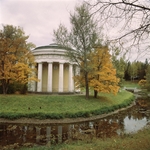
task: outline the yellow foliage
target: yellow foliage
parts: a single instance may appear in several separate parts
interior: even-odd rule
[[[147,81],[143,79],[138,82],[138,83],[141,87],[145,87],[147,83]]]
[[[35,65],[34,60],[34,58],[30,50],[30,48],[32,48],[35,46],[31,43],[27,43],[26,41],[28,38],[28,36],[25,36],[23,31],[22,30],[22,29],[7,25],[8,26],[4,26],[4,29],[0,31],[0,81],[4,88],[7,88],[8,85],[11,81],[11,83],[15,81],[25,84],[28,83],[29,80],[37,80],[36,76],[33,74],[33,70],[35,73],[35,69],[31,68],[31,64],[33,66]]]
[[[97,47],[99,48],[95,48],[95,50],[90,53],[88,59],[89,59],[88,64],[89,71],[88,74],[88,78],[89,86],[91,87],[98,92],[112,93],[117,94],[117,93],[119,89],[118,82],[119,84],[119,78],[116,77],[116,70],[115,70],[111,61],[111,56],[107,47]],[[85,85],[84,76],[84,72],[80,72],[80,75],[75,76],[75,80],[78,86],[79,85],[84,87]],[[84,64],[80,64],[83,66],[84,66]]]

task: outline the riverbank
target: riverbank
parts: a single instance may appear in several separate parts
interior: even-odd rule
[[[96,99],[92,97],[91,96],[88,100],[82,95],[47,95],[0,95],[0,122],[9,122],[14,123],[12,122],[25,123],[32,123],[30,122],[39,123],[39,122],[46,123],[63,123],[74,122],[76,119],[78,122],[82,121],[97,119],[101,117],[105,117],[111,113],[115,113],[119,111],[119,110],[128,106],[132,103],[134,99],[134,95],[131,93],[123,90],[123,91],[118,93],[118,95],[108,94],[100,94],[98,98]]]
[[[29,147],[24,147],[20,149],[23,150],[100,150],[98,149],[103,150],[149,150],[150,146],[150,124],[143,129],[133,134],[125,134],[121,136],[114,137],[108,138],[97,138],[90,140],[89,139],[82,141],[72,141],[68,143],[59,144],[55,145],[45,146],[35,146],[31,148]]]
[[[56,119],[44,119],[40,120],[42,119],[28,118],[23,118],[11,120],[10,119],[0,118],[0,123],[9,123],[14,124],[12,123],[17,124],[42,124],[40,125],[45,124],[43,125],[52,124],[56,124],[54,125],[61,124],[66,124],[75,123],[79,122],[77,123],[88,121],[93,121],[99,119],[115,114],[119,112],[127,109],[130,108],[135,105],[135,101],[133,101],[130,105],[124,108],[121,108],[107,114],[103,114],[89,117],[83,118],[85,117],[72,118]]]
[[[42,120],[33,118],[20,118],[20,122],[16,123],[17,120],[11,120],[5,119],[11,122],[1,123],[2,134],[1,141],[3,146],[1,148],[7,149],[11,149],[16,148],[24,150],[58,150],[62,149],[66,150],[76,150],[80,149],[85,150],[89,148],[95,150],[99,149],[103,150],[110,149],[115,149],[122,150],[126,149],[130,150],[134,149],[141,150],[141,149],[146,150],[150,147],[150,141],[149,143],[150,134],[149,121],[145,122],[144,116],[148,119],[149,114],[149,110],[143,112],[139,105],[132,106],[135,104],[133,102],[132,104],[124,108],[119,109],[111,113],[93,116],[85,118],[82,117],[78,118],[49,119]],[[141,131],[137,133],[139,129],[138,123],[140,125],[141,119],[145,125]],[[94,119],[99,118],[99,120],[91,121],[88,119]],[[28,119],[31,119],[32,122],[27,123]],[[78,123],[73,124],[76,119],[78,120]],[[88,120],[87,122],[84,122],[84,118]],[[137,125],[135,124],[134,120],[137,120]],[[54,124],[51,124],[50,121],[54,121]],[[57,125],[57,121],[60,121],[60,124]],[[73,123],[69,124],[70,119]],[[109,116],[104,119],[100,119],[104,117]],[[136,101],[136,104],[138,104],[139,101]],[[128,134],[133,132],[135,134]],[[16,134],[10,134],[14,132]],[[136,142],[140,142],[137,145]],[[140,120],[138,121],[138,117]],[[128,129],[131,128],[132,130]]]

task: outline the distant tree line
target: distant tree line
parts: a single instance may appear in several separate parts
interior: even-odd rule
[[[134,62],[130,61],[127,62],[122,58],[114,60],[113,59],[113,63],[117,71],[117,77],[121,78],[120,79],[120,82],[124,81],[122,80],[129,81],[133,81],[138,80],[138,81],[143,79],[148,80],[148,74],[150,74],[150,67],[149,63],[147,59],[145,59],[145,62],[137,61],[132,61]]]

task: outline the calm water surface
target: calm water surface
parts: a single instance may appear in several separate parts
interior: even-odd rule
[[[146,101],[142,106],[142,103],[134,106],[124,111],[121,111],[118,113],[105,118],[88,122],[77,123],[71,124],[63,124],[55,125],[51,124],[47,125],[24,124],[6,124],[0,123],[0,149],[2,149],[6,146],[15,145],[19,146],[28,145],[49,145],[55,143],[67,142],[71,140],[81,140],[88,139],[90,140],[95,137],[99,138],[103,138],[115,136],[119,136],[123,134],[127,134],[129,133],[136,132],[144,127],[148,124],[150,124],[150,101]]]

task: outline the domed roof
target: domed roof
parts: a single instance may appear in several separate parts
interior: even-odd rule
[[[34,50],[45,49],[67,49],[65,47],[59,44],[53,43],[52,44],[48,44],[50,45],[36,47]]]
[[[34,56],[37,55],[66,55],[66,51],[68,50],[72,50],[71,49],[61,45],[60,44],[52,43],[53,44],[42,46],[36,47],[36,48],[32,50],[32,52]]]
[[[74,50],[70,48],[67,48],[67,47],[54,43],[52,43],[52,44],[44,46],[40,46],[32,50],[33,55],[35,56],[35,61],[38,62],[50,62],[48,61],[57,62],[68,62],[70,61],[68,57],[67,52],[69,50]]]

